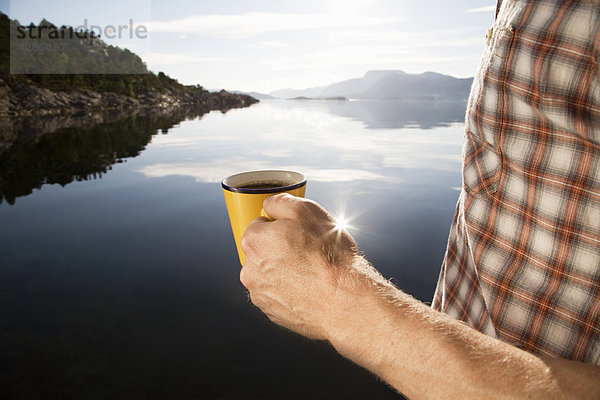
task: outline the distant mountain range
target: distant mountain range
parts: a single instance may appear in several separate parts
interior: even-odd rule
[[[258,99],[275,98],[337,98],[342,97],[350,99],[385,99],[424,100],[466,100],[469,94],[473,78],[458,78],[433,72],[427,72],[419,74],[411,74],[397,70],[379,70],[375,71],[368,71],[363,77],[346,80],[326,86],[316,87],[299,90],[291,89],[276,90],[266,95],[254,92],[250,95]]]

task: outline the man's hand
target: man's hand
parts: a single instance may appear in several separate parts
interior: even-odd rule
[[[274,322],[311,338],[328,340],[341,354],[369,370],[412,399],[589,399],[600,399],[600,370],[598,366],[556,358],[542,358],[485,335],[443,314],[434,311],[393,286],[382,277],[358,254],[355,242],[347,232],[336,229],[335,220],[322,208],[312,201],[285,195],[275,195],[265,200],[264,209],[274,220],[259,218],[251,223],[242,239],[242,247],[247,256],[239,278],[249,290],[252,301]]]
[[[264,210],[274,221],[259,217],[249,225],[242,239],[242,248],[246,255],[246,261],[240,273],[240,280],[250,293],[251,301],[257,306],[274,322],[296,332],[314,339],[327,339],[327,323],[333,318],[332,307],[340,279],[346,279],[358,254],[355,241],[347,232],[337,228],[335,219],[315,202],[285,194],[279,194],[267,198],[264,203]]]

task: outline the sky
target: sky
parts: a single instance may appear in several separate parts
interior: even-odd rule
[[[494,23],[494,0],[434,0],[430,1],[398,0],[174,0],[165,1],[145,0],[107,0],[86,2],[34,0],[0,0],[0,10],[23,24],[36,23],[45,18],[57,25],[95,25],[104,30],[121,25],[144,26],[147,30],[145,37],[129,37],[127,29],[113,39],[103,38],[110,44],[128,48],[142,57],[152,72],[163,72],[185,84],[198,84],[206,88],[264,92],[287,88],[299,89],[324,85],[343,80],[363,76],[368,70],[400,70],[410,73],[432,71],[459,77],[474,76],[484,45],[485,32]]]

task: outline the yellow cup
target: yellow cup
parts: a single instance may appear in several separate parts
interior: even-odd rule
[[[262,207],[264,199],[276,193],[289,193],[295,196],[304,197],[307,179],[299,172],[275,170],[261,170],[241,173],[229,176],[222,181],[223,192],[236,245],[241,264],[245,264],[245,255],[241,248],[241,238],[247,227],[251,221],[261,215],[266,216]]]

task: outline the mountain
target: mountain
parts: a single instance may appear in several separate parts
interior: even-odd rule
[[[37,26],[33,24],[23,26],[0,11],[0,117],[52,115],[61,115],[114,110],[132,110],[149,107],[169,107],[187,104],[195,104],[205,109],[225,111],[230,108],[248,106],[258,101],[249,96],[222,91],[215,93],[209,92],[199,85],[185,85],[161,72],[155,74],[148,70],[141,58],[128,50],[108,45],[92,32],[74,29],[67,26],[58,27],[44,19]],[[35,47],[53,51],[32,51]]]
[[[420,74],[410,74],[396,70],[378,70],[376,71],[369,71],[362,77],[347,80],[320,87],[316,87],[300,90],[284,89],[271,92],[270,95],[280,98],[296,98],[300,97],[311,98],[326,98],[343,97],[353,99],[430,99],[453,100],[467,100],[473,78],[458,78],[433,72],[427,72]]]

